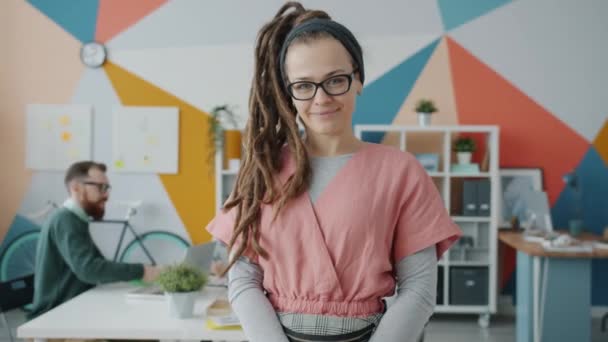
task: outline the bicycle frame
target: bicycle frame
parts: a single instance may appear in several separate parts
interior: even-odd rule
[[[156,265],[155,259],[153,258],[138,234],[135,231],[128,220],[102,220],[98,221],[93,221],[99,223],[119,224],[123,225],[119,241],[114,254],[113,260],[115,263],[118,259],[119,254],[124,240],[125,234],[128,229],[142,248],[144,252],[150,261],[152,265]]]
[[[140,237],[136,232],[130,222],[130,218],[134,216],[137,212],[137,208],[142,205],[142,201],[136,201],[134,202],[126,202],[122,204],[128,205],[128,209],[124,219],[120,220],[121,219],[98,220],[93,222],[99,223],[122,224],[122,229],[119,241],[114,253],[113,261],[117,263],[127,229],[129,230],[139,244],[152,265],[158,265],[148,250]],[[47,206],[42,211],[30,215],[31,219],[42,217],[48,214],[52,210],[56,209],[59,207],[54,201],[47,201]]]

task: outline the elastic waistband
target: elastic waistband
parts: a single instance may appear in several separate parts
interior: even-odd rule
[[[384,303],[380,300],[353,301],[345,302],[312,300],[295,298],[280,297],[275,295],[269,294],[268,298],[277,312],[293,312],[309,314],[343,316],[356,317],[373,315],[384,311]]]

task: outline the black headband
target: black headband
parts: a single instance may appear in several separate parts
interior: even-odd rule
[[[292,41],[304,33],[325,32],[329,34],[340,42],[344,46],[351,56],[355,63],[355,67],[359,74],[361,83],[364,83],[364,67],[363,63],[362,50],[354,35],[344,26],[330,19],[324,19],[316,18],[305,22],[293,28],[288,34],[282,46],[280,54],[280,71],[284,81],[285,80],[284,67],[285,59],[287,50]]]

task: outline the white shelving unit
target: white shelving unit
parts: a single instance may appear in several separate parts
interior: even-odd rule
[[[466,236],[472,237],[473,245],[463,249],[457,244],[438,261],[440,275],[438,287],[438,301],[435,312],[448,313],[479,314],[479,325],[485,327],[489,325],[490,314],[496,313],[497,284],[497,243],[499,180],[499,128],[495,126],[430,126],[426,127],[390,125],[355,125],[355,135],[360,139],[364,138],[364,133],[390,133],[398,135],[398,139],[393,136],[393,142],[398,141],[398,146],[402,151],[429,153],[429,151],[413,151],[407,148],[409,140],[419,138],[429,134],[442,139],[438,150],[432,152],[441,155],[439,170],[428,173],[433,179],[454,222],[460,226]],[[452,142],[455,136],[465,133],[485,136],[487,143],[486,149],[489,154],[488,169],[478,173],[470,174],[453,173],[450,170],[453,163]],[[489,180],[490,187],[490,216],[464,216],[452,202],[453,196],[463,196],[456,193],[459,184],[468,179],[482,179]],[[453,298],[451,289],[455,282],[451,277],[453,270],[486,273],[487,299],[483,306],[478,303],[464,304],[467,298]]]
[[[227,199],[235,183],[238,171],[239,170],[228,170],[223,168],[223,151],[219,148],[215,156],[215,180],[216,178],[215,186],[216,208],[216,213],[218,213]]]

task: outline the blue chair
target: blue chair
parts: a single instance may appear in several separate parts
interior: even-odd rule
[[[0,282],[0,313],[9,333],[10,340],[13,342],[14,340],[11,329],[5,314],[7,312],[14,309],[19,308],[31,303],[33,299],[34,289],[34,274],[21,277],[5,282]]]

